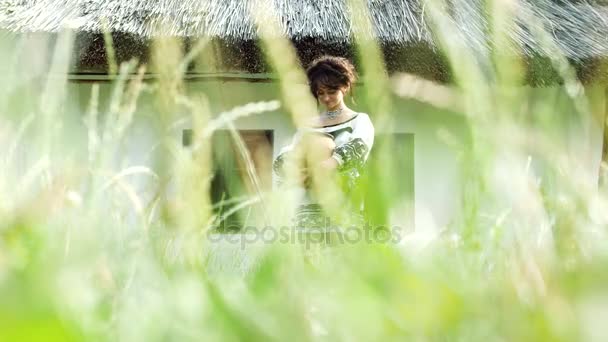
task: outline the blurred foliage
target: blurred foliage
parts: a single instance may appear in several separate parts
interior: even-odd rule
[[[358,37],[354,46],[268,38],[231,45],[216,41],[201,45],[203,58],[185,58],[199,42],[162,39],[148,45],[118,33],[112,35],[118,74],[107,78],[112,90],[101,97],[98,84],[74,100],[79,83],[69,83],[65,71],[106,72],[103,35],[80,34],[71,46],[66,35],[47,40],[25,36],[15,45],[0,34],[0,65],[7,66],[0,82],[0,241],[0,341],[29,341],[320,340],[523,341],[603,341],[608,337],[603,322],[608,313],[608,191],[598,184],[597,170],[590,170],[590,135],[606,121],[606,90],[583,87],[580,80],[607,74],[602,61],[571,63],[560,56],[541,56],[525,59],[497,54],[480,63],[458,43],[437,8],[430,6],[430,18],[444,39],[439,52],[424,46],[392,46]],[[258,102],[218,114],[211,111],[209,94],[188,94],[182,64],[203,63],[202,68],[253,73],[272,71],[279,83],[287,82],[276,95],[296,126],[299,108],[315,108],[307,89],[292,86],[304,79],[301,65],[322,53],[340,54],[355,59],[367,88],[357,95],[357,109],[372,113],[377,127],[392,128],[402,114],[398,95],[435,106],[428,113],[437,120],[437,137],[450,146],[459,170],[456,216],[447,224],[439,226],[418,206],[413,172],[440,172],[415,168],[417,150],[412,135],[379,139],[365,177],[363,192],[374,227],[347,230],[348,241],[327,241],[324,233],[278,229],[288,221],[293,204],[284,188],[261,193],[252,234],[219,234],[213,229],[224,212],[213,201],[212,134],[219,129],[234,132],[232,121],[278,109],[276,102]],[[447,115],[458,115],[466,124],[465,137],[451,135]],[[145,134],[133,122],[143,120],[154,142],[143,150],[130,150]],[[185,117],[195,130],[185,148],[177,129]],[[419,75],[398,90],[402,70]],[[144,82],[143,75],[150,70],[159,70],[159,78]],[[455,102],[434,101],[447,92]],[[145,111],[151,107],[160,112],[157,117]],[[554,87],[537,89],[523,84]],[[147,55],[155,56],[150,67]]]

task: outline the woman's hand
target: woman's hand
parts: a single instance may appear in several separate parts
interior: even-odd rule
[[[331,157],[321,162],[320,166],[323,171],[330,172],[337,170],[338,166],[339,166],[337,160]]]
[[[299,183],[305,188],[310,188],[311,184],[311,178],[309,172],[309,170],[305,168],[301,168],[303,169],[300,169],[299,178]]]
[[[300,169],[299,179],[300,183],[306,188],[312,188],[313,179],[317,178],[326,181],[330,179],[332,174],[337,170],[338,166],[337,161],[333,158],[329,158],[321,162],[313,169],[304,168]]]

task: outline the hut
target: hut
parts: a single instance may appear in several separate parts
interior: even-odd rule
[[[390,74],[407,73],[452,88],[453,71],[441,49],[437,34],[432,26],[427,2],[420,0],[368,0],[360,2],[368,8],[363,14],[352,11],[347,0],[251,0],[199,1],[47,0],[39,1],[17,0],[0,0],[0,27],[7,31],[4,36],[54,42],[61,31],[67,28],[76,33],[69,73],[70,106],[83,113],[93,84],[101,84],[100,103],[109,102],[111,71],[103,31],[109,31],[114,45],[113,55],[119,63],[135,57],[145,65],[150,59],[154,39],[180,37],[181,47],[186,55],[200,38],[210,38],[214,63],[189,63],[185,76],[187,92],[209,94],[211,111],[217,113],[255,101],[276,99],[278,95],[277,78],[259,46],[259,29],[251,15],[253,8],[270,14],[278,24],[279,34],[290,38],[302,65],[323,54],[341,55],[357,60],[353,37],[361,32],[357,16],[364,16],[371,24],[364,33],[376,38],[383,54],[386,68]],[[506,34],[516,47],[512,52],[521,56],[525,63],[525,86],[538,98],[552,97],[567,109],[575,106],[563,88],[563,79],[552,65],[552,57],[558,52],[574,66],[578,78],[593,103],[594,116],[590,118],[585,127],[563,127],[563,142],[573,153],[581,155],[591,177],[596,177],[601,158],[606,95],[605,90],[606,70],[601,68],[608,53],[608,6],[602,1],[517,0],[512,2],[515,23]],[[466,140],[468,133],[466,116],[450,108],[439,108],[421,99],[395,97],[391,113],[396,122],[378,135],[392,135],[399,141],[402,160],[395,165],[401,172],[403,188],[398,191],[414,199],[416,224],[425,224],[429,219],[439,226],[449,224],[460,211],[461,193],[460,169],[456,153],[442,137],[453,136]],[[487,14],[490,10],[483,0],[451,0],[446,3],[446,20],[458,30],[453,34],[481,64],[493,50],[493,42],[488,38],[491,27]],[[294,128],[289,115],[280,110],[241,119],[236,122],[253,151],[260,141],[266,141],[270,149],[262,149],[263,158],[270,160],[293,133]],[[137,108],[144,116],[159,112],[158,108],[144,97]],[[534,33],[538,27],[548,31],[553,44],[548,45]],[[41,50],[41,56],[27,57],[44,59],[40,65],[47,65],[51,58]],[[143,77],[153,79],[158,76],[152,70]],[[134,162],[144,148],[132,152]],[[181,130],[187,132],[189,123],[182,122]],[[187,144],[188,133],[182,133]],[[268,173],[264,182],[270,183]]]

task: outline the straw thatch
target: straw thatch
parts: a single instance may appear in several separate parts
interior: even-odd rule
[[[43,31],[55,32],[67,27],[87,32],[99,32],[106,28],[147,38],[160,35],[181,36],[207,36],[239,41],[256,39],[258,31],[251,16],[252,8],[262,8],[264,13],[275,13],[281,32],[295,41],[312,38],[336,42],[349,42],[357,28],[345,0],[97,0],[0,0],[0,27],[19,32]],[[568,58],[579,59],[608,55],[608,7],[597,1],[511,0],[516,6],[517,26],[508,34],[528,54],[551,54],[535,35],[532,22],[540,23],[553,37],[561,50]],[[424,0],[366,0],[374,32],[369,32],[385,43],[405,44],[410,43],[427,43],[431,46],[436,45],[433,33],[429,26],[429,15]],[[487,39],[488,26],[484,0],[450,0],[449,5],[449,17],[459,29],[456,36],[473,49],[482,52],[486,51],[489,44]]]

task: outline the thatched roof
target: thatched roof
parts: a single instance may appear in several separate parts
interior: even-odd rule
[[[283,33],[295,41],[312,38],[335,42],[349,42],[356,30],[346,0],[122,0],[0,0],[0,26],[13,31],[37,31],[56,32],[67,26],[84,32],[99,32],[105,27],[116,32],[122,32],[148,38],[160,35],[183,36],[207,36],[236,41],[251,40],[257,38],[257,31],[250,14],[254,4],[273,9]],[[566,56],[573,59],[580,59],[608,55],[608,8],[604,0],[596,1],[513,0],[517,5],[517,27],[508,33],[523,49],[526,54],[549,54],[532,33],[529,20],[531,15],[538,19],[553,36]],[[431,46],[435,45],[424,0],[367,0],[375,35],[384,43],[425,43]],[[474,50],[485,51],[488,44],[486,34],[488,27],[483,0],[450,0],[450,17],[460,30],[459,34]]]

